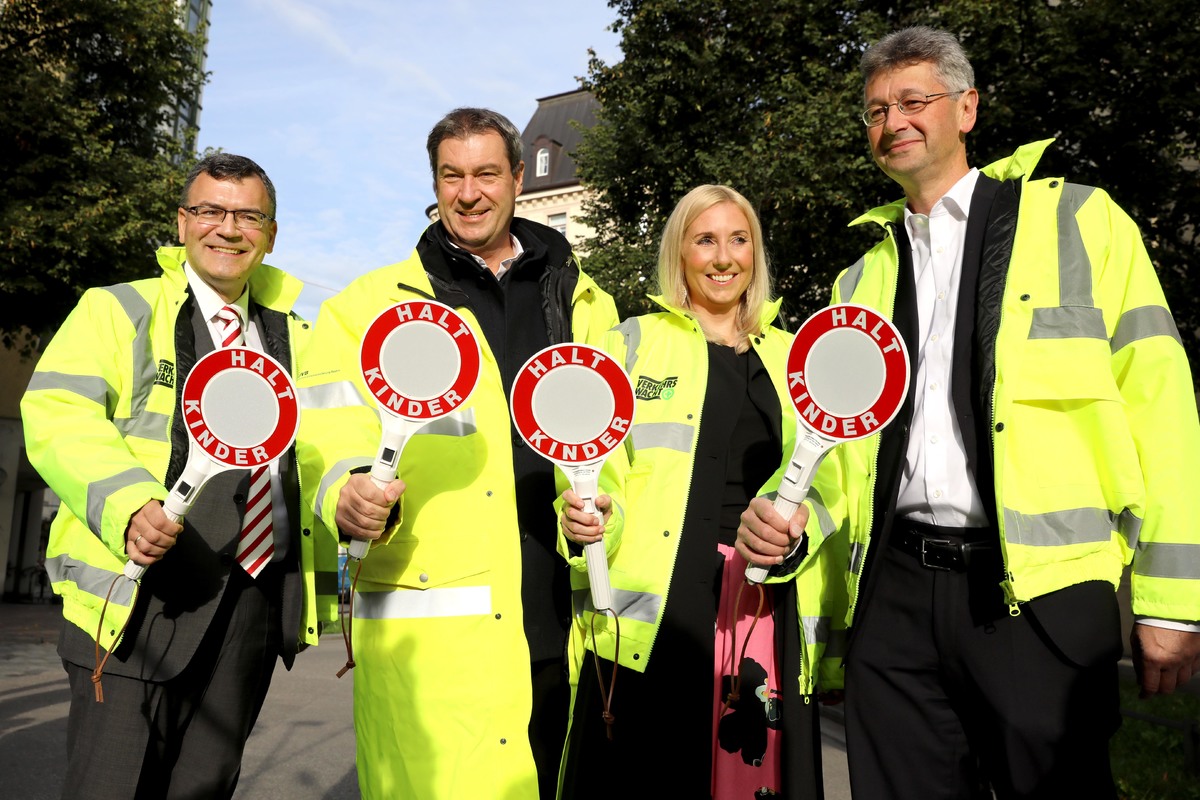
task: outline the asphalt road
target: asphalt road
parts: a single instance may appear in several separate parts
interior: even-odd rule
[[[320,645],[301,654],[290,672],[277,668],[262,714],[247,746],[235,800],[358,800],[352,716],[352,672],[338,680],[336,673],[346,660],[340,633],[324,636]],[[54,648],[62,622],[59,605],[0,603],[0,800],[57,800],[62,793],[61,772],[66,750],[66,721],[69,703],[67,681]],[[823,721],[826,800],[850,800],[846,768],[844,736],[835,711]]]

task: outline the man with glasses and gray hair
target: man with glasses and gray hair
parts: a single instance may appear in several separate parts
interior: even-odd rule
[[[58,650],[72,686],[63,798],[229,798],[237,785],[243,749],[266,695],[277,659],[289,668],[299,650],[317,642],[319,621],[333,621],[336,613],[336,542],[314,543],[311,502],[300,502],[298,445],[267,470],[234,469],[211,476],[181,525],[169,518],[161,505],[189,459],[189,439],[181,406],[181,388],[199,357],[234,343],[267,353],[295,375],[294,355],[308,326],[290,311],[302,287],[298,280],[262,262],[276,241],[275,190],[263,169],[248,158],[223,152],[204,158],[189,172],[177,214],[180,247],[162,247],[156,253],[160,276],[86,291],[41,356],[21,405],[28,458],[62,502],[51,529],[45,564],[55,592],[61,595],[65,620]],[[147,568],[138,586],[123,574],[129,561]]]
[[[514,216],[525,173],[520,132],[502,115],[488,109],[459,107],[446,115],[428,134],[427,149],[439,214],[403,261],[371,271],[322,305],[308,364],[314,379],[300,385],[309,405],[303,427],[315,429],[327,469],[316,477],[318,518],[344,538],[375,542],[360,568],[353,617],[355,720],[359,785],[364,798],[553,798],[566,730],[569,690],[564,656],[572,613],[568,569],[557,553],[554,467],[522,442],[510,423],[507,400],[516,374],[531,355],[553,343],[594,341],[617,322],[614,301],[582,270],[565,237],[545,225]],[[484,353],[478,383],[464,407],[407,440],[399,466],[400,479],[379,490],[366,473],[380,443],[381,425],[372,394],[362,380],[358,359],[364,333],[376,316],[399,301],[425,299],[445,303],[464,317]]]
[[[816,478],[813,506],[790,521],[795,532],[812,516],[849,531],[852,632],[846,658],[846,729],[852,789],[857,797],[886,798],[1116,798],[1107,747],[1119,723],[1117,662],[1123,652],[1116,588],[1132,561],[1133,651],[1143,694],[1170,693],[1200,668],[1200,496],[1192,485],[1200,470],[1200,433],[1189,365],[1147,251],[1134,222],[1100,189],[1029,175],[1051,140],[1024,145],[1010,157],[978,170],[969,167],[965,137],[975,126],[979,101],[971,65],[955,36],[915,26],[889,35],[867,50],[860,61],[865,83],[863,120],[874,161],[904,190],[904,199],[870,211],[854,222],[879,224],[884,239],[836,280],[832,301],[864,304],[891,313],[907,344],[915,376],[901,418],[881,435],[838,447]],[[757,564],[775,564],[787,540],[788,524],[759,499],[739,532],[741,552]]]

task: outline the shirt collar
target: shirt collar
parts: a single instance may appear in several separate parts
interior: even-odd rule
[[[215,318],[218,311],[226,305],[230,305],[237,309],[245,326],[249,320],[248,311],[248,299],[249,295],[248,282],[239,298],[232,302],[227,303],[217,294],[215,290],[202,280],[185,261],[184,269],[193,297],[205,319],[211,323]]]
[[[495,278],[499,279],[523,253],[524,249],[519,239],[510,232],[510,243],[514,253],[512,257],[502,260],[495,274]],[[452,246],[465,252],[480,266],[484,269],[490,271],[486,261],[481,257],[462,248],[452,241],[448,240]]]
[[[933,217],[948,213],[952,215],[957,222],[965,223],[969,215],[971,199],[980,174],[978,169],[972,168],[940,199],[935,203],[928,216]],[[913,232],[911,219],[916,216],[905,204],[904,211],[905,224],[909,229],[910,236]]]

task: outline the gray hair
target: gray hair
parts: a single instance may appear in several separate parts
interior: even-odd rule
[[[879,73],[899,69],[921,63],[932,63],[935,75],[950,90],[954,91],[975,88],[974,72],[969,60],[958,39],[950,33],[925,26],[913,26],[896,31],[886,36],[866,50],[860,61],[860,69],[866,85]]]
[[[504,142],[509,158],[511,171],[515,175],[522,160],[523,146],[520,132],[506,116],[488,109],[469,107],[460,107],[449,112],[434,126],[427,138],[427,150],[431,171],[436,183],[437,175],[437,158],[439,145],[446,139],[462,139],[491,132],[498,134]]]
[[[187,207],[191,187],[200,174],[205,174],[219,181],[233,180],[239,183],[247,177],[257,177],[263,184],[268,194],[271,207],[268,215],[274,217],[276,210],[276,191],[272,182],[262,167],[249,158],[231,153],[214,153],[200,160],[190,171],[185,181],[180,197],[179,207]]]

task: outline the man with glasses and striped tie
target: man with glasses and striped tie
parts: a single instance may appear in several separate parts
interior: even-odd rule
[[[267,353],[295,374],[295,358],[308,325],[290,311],[302,287],[298,280],[262,262],[276,241],[275,189],[263,169],[248,158],[224,153],[206,157],[189,172],[178,209],[179,247],[163,247],[156,253],[161,276],[87,291],[46,349],[21,404],[29,459],[63,502],[51,531],[45,564],[66,616],[59,649],[72,688],[64,798],[228,797],[235,791],[245,744],[265,697],[277,658],[290,668],[297,651],[317,641],[318,620],[332,620],[336,607],[336,546],[314,548],[310,503],[300,503],[297,446],[268,468],[223,471],[210,478],[181,526],[167,518],[161,505],[188,457],[188,438],[178,398],[196,359],[217,348],[239,345]],[[121,576],[127,560],[148,567],[135,596],[132,583]],[[105,650],[102,703],[94,685]],[[330,595],[316,596],[317,576],[327,580]]]

